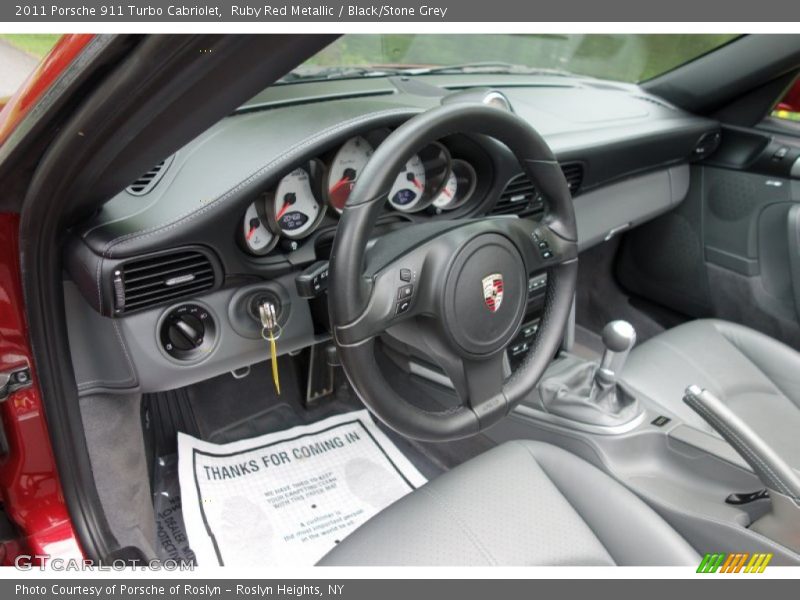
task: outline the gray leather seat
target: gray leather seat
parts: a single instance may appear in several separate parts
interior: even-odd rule
[[[319,563],[325,565],[695,565],[700,561],[697,553],[664,521],[636,496],[610,477],[585,461],[555,446],[531,441],[517,441],[503,444],[448,472],[398,501],[351,534]]]
[[[788,462],[797,469],[800,465],[800,353],[765,335],[741,325],[719,320],[706,319],[688,322],[652,338],[632,351],[622,374],[622,379],[637,392],[655,401],[669,413],[687,424],[704,431],[713,432],[712,428],[682,401],[685,388],[692,384],[708,389],[748,424]]]

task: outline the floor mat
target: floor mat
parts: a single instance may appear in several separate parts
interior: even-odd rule
[[[181,495],[178,480],[178,458],[176,453],[162,457],[158,457],[155,466],[153,489],[153,504],[156,521],[157,543],[156,551],[160,560],[170,560],[187,564],[196,562],[194,553],[190,547],[183,520]]]
[[[297,368],[292,360],[280,357],[282,391],[280,396],[275,395],[269,361],[253,365],[249,376],[243,379],[236,379],[227,374],[188,387],[161,393],[145,395],[143,405],[143,427],[151,468],[151,483],[155,470],[152,466],[158,458],[177,453],[177,433],[182,432],[203,440],[220,444],[236,441],[287,429],[293,426],[311,424],[334,415],[363,409],[364,405],[356,396],[340,372],[337,377],[336,394],[312,407],[303,407],[300,390],[305,388],[297,383]],[[425,444],[409,440],[378,423],[380,428],[427,479],[432,479],[451,468],[486,449],[486,444],[477,437],[450,443]]]
[[[355,528],[396,500],[425,483],[425,478],[381,430],[375,424],[366,409],[329,417],[315,423],[226,444],[209,443],[181,433],[178,440],[180,490],[183,501],[183,516],[190,544],[199,564],[250,566],[279,565],[312,566]]]

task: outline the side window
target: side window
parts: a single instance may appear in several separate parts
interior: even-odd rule
[[[777,118],[800,122],[800,78],[798,78],[784,96],[773,109],[772,116]]]

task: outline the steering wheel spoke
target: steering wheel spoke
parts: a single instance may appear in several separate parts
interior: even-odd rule
[[[359,316],[348,324],[336,327],[335,331],[337,342],[344,345],[355,345],[377,336],[389,329],[414,318],[425,315],[432,316],[437,315],[437,303],[430,275],[435,270],[431,263],[436,261],[436,255],[446,255],[447,251],[437,233],[454,226],[450,224],[441,223],[434,227],[426,225],[412,226],[402,232],[394,232],[377,239],[367,255],[364,276],[365,286],[369,291],[368,298]]]
[[[444,372],[450,380],[461,403],[475,414],[479,421],[485,422],[489,415],[496,412],[501,416],[506,413],[501,409],[507,404],[503,389],[503,385],[508,372],[504,348],[486,357],[474,358],[464,358],[452,348],[439,328],[434,326],[433,321],[418,323],[408,323],[393,328],[388,332],[392,337],[430,357]]]
[[[462,368],[461,381],[454,385],[462,390],[462,399],[476,415],[481,425],[486,425],[490,419],[495,420],[505,415],[506,411],[507,400],[503,391],[503,385],[505,377],[504,369],[505,353],[501,351],[487,358],[478,360],[472,359],[465,359],[461,360]]]

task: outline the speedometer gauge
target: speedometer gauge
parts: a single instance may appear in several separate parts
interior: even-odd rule
[[[348,140],[337,152],[330,167],[328,178],[328,197],[329,203],[337,212],[341,213],[360,174],[374,152],[372,145],[364,137],[358,136]]]
[[[406,164],[403,171],[397,176],[389,195],[389,203],[397,210],[405,212],[412,212],[421,208],[420,203],[424,195],[426,182],[426,170],[424,164],[418,155],[414,155]]]
[[[297,168],[282,179],[278,185],[270,209],[275,221],[283,236],[292,239],[299,239],[309,234],[318,224],[324,209],[315,197],[309,173],[305,168]]]

